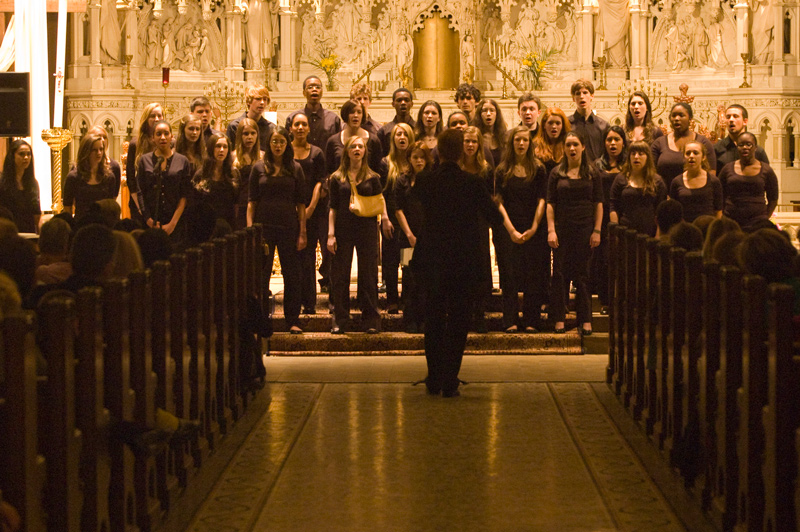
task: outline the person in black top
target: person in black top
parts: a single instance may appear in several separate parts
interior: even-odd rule
[[[650,146],[655,140],[663,135],[662,130],[653,123],[651,105],[649,98],[645,92],[636,90],[629,97],[625,122],[625,133],[630,141],[644,140]]]
[[[257,85],[248,88],[245,93],[248,110],[240,116],[229,123],[226,133],[230,141],[231,145],[235,145],[236,132],[240,121],[244,118],[249,118],[253,120],[257,123],[259,131],[260,147],[262,151],[267,152],[267,138],[271,132],[277,126],[267,120],[263,115],[271,101],[269,92],[267,88],[261,85]]]
[[[202,168],[204,159],[206,158],[206,146],[208,138],[203,136],[202,131],[202,122],[200,116],[189,113],[183,116],[179,125],[177,138],[175,144],[175,151],[188,158],[195,172]]]
[[[425,380],[428,393],[452,397],[459,395],[459,372],[467,338],[472,301],[475,296],[479,225],[477,215],[481,214],[491,223],[500,223],[502,218],[497,207],[478,178],[469,175],[458,167],[463,147],[463,131],[449,128],[438,137],[441,164],[437,169],[417,175],[413,194],[421,202],[425,219],[424,227],[417,240],[411,266],[425,287],[427,307],[425,329],[425,346],[428,374]]]
[[[505,241],[503,248],[509,255],[505,263],[508,269],[502,286],[503,300],[503,327],[506,332],[537,332],[541,326],[540,312],[547,295],[546,287],[549,282],[550,257],[544,220],[547,179],[544,166],[535,156],[529,129],[524,126],[517,126],[509,131],[508,143],[495,173],[496,188],[502,201],[499,208],[504,220],[505,231],[498,231],[500,238]],[[519,320],[519,292],[523,293],[523,321]]]
[[[501,159],[505,147],[507,128],[499,105],[494,99],[483,99],[478,105],[475,118],[472,124],[478,128],[483,136],[484,144],[490,150],[495,164],[498,164]]]
[[[290,129],[294,114],[303,113],[308,118],[310,130],[308,137],[308,142],[316,146],[325,152],[326,144],[329,138],[342,130],[343,125],[339,116],[334,112],[323,108],[321,102],[323,87],[319,77],[313,75],[307,77],[303,83],[303,94],[307,102],[304,108],[293,112],[286,119],[286,130]]]
[[[76,166],[70,171],[65,180],[63,190],[63,197],[64,209],[72,214],[77,218],[88,212],[89,207],[97,201],[108,198],[116,199],[119,189],[119,184],[112,172],[105,151],[105,143],[101,137],[95,135],[87,134],[81,141],[78,151]]]
[[[154,102],[145,106],[140,117],[137,137],[130,139],[126,164],[126,183],[129,189],[130,195],[129,205],[132,217],[144,225],[145,221],[142,217],[138,194],[133,192],[138,189],[136,183],[136,176],[139,160],[142,156],[155,150],[155,144],[153,138],[155,123],[164,119],[161,104]]]
[[[698,141],[702,143],[708,155],[711,174],[715,174],[716,164],[716,158],[713,145],[706,137],[689,129],[693,115],[693,111],[689,103],[679,102],[673,105],[670,112],[670,122],[673,130],[666,135],[656,139],[651,146],[657,171],[664,181],[669,191],[673,180],[683,173],[685,160],[683,153],[685,145],[691,141]]]
[[[431,151],[436,147],[438,140],[438,135],[443,131],[443,115],[441,107],[435,100],[428,100],[422,104],[419,110],[415,127],[415,135],[418,140],[423,141]]]
[[[213,135],[219,136],[223,133],[210,126],[212,114],[212,107],[208,98],[204,96],[197,96],[191,102],[189,112],[200,117],[203,135],[206,140]]]
[[[739,155],[737,148],[737,142],[740,135],[747,132],[748,113],[745,107],[739,104],[732,104],[726,109],[725,114],[727,122],[727,126],[728,136],[721,139],[714,145],[716,160],[716,170],[718,176],[724,166],[738,159]],[[769,164],[769,159],[764,149],[756,144],[754,158],[763,163]]]
[[[329,137],[324,150],[327,171],[332,174],[339,168],[345,144],[353,136],[360,136],[366,143],[369,158],[367,162],[371,170],[375,171],[379,170],[381,159],[383,158],[381,145],[376,136],[370,133],[361,127],[365,113],[364,108],[361,104],[351,101],[347,101],[342,106],[340,113],[345,125],[342,131]]]
[[[468,123],[472,121],[475,117],[476,106],[481,100],[481,92],[476,86],[470,83],[462,83],[457,87],[454,99],[458,108],[466,114],[468,118]]]
[[[18,231],[22,233],[38,233],[39,223],[41,214],[39,186],[34,174],[33,156],[30,144],[26,140],[19,139],[12,142],[4,160],[2,177],[0,179],[0,206],[7,208],[13,215]]]
[[[236,210],[236,223],[233,227],[234,230],[242,229],[247,227],[246,215],[249,195],[249,180],[253,165],[264,156],[264,152],[260,150],[259,132],[256,122],[248,118],[243,118],[237,128],[234,150],[233,168],[237,171],[239,183]]]
[[[669,188],[669,196],[682,204],[684,211],[684,220],[691,223],[700,215],[711,215],[717,218],[722,216],[723,201],[722,186],[719,180],[711,173],[707,157],[706,147],[699,141],[688,141],[684,147],[685,171],[674,179]]]
[[[751,229],[758,222],[770,219],[775,209],[779,196],[779,191],[777,177],[769,164],[757,159],[757,141],[755,136],[747,131],[739,135],[737,141],[738,145],[739,159],[726,164],[719,176],[725,201],[724,214],[737,222],[745,230]]]
[[[350,89],[350,98],[351,100],[361,104],[364,108],[365,116],[362,123],[362,127],[370,133],[377,137],[382,127],[380,123],[373,119],[369,113],[369,109],[372,103],[371,94],[371,86],[367,83],[357,83]],[[389,153],[385,149],[382,153]]]
[[[609,202],[611,186],[620,171],[626,156],[627,140],[625,132],[621,127],[615,125],[608,128],[604,138],[604,152],[594,163],[603,186],[603,220],[601,230],[601,244],[594,250],[590,267],[591,276],[592,292],[598,295],[604,314],[609,304],[608,295],[608,249],[607,244],[610,207]]]
[[[301,165],[305,178],[304,196],[307,239],[307,246],[300,251],[301,287],[301,300],[304,314],[315,314],[316,300],[316,250],[318,242],[323,253],[327,253],[327,177],[324,156],[321,150],[308,142],[309,123],[307,117],[299,112],[293,118],[291,128],[293,153],[295,161]],[[325,280],[329,282],[329,271],[323,271],[321,264],[320,273]]]
[[[520,118],[520,125],[528,127],[531,133],[531,139],[535,137],[538,131],[539,123],[538,125],[540,111],[542,110],[542,103],[539,97],[530,92],[524,92],[518,99],[518,114]]]
[[[585,148],[580,135],[573,131],[567,134],[565,141],[565,156],[561,163],[551,172],[548,183],[547,204],[548,243],[553,249],[553,269],[551,291],[550,317],[555,321],[555,333],[565,333],[566,298],[570,280],[577,288],[576,301],[577,319],[582,335],[592,334],[591,305],[588,283],[588,268],[592,250],[600,244],[602,217],[602,184],[596,172],[585,156]]]
[[[414,129],[416,124],[411,115],[411,110],[413,106],[413,96],[409,89],[401,87],[393,91],[392,101],[392,105],[395,110],[396,114],[392,121],[388,122],[381,127],[377,134],[378,139],[381,143],[383,152],[388,154],[390,146],[390,139],[391,133],[395,125],[399,123],[405,123],[409,125]]]
[[[378,235],[375,217],[361,217],[350,211],[351,187],[355,186],[361,196],[380,196],[383,191],[379,176],[365,164],[365,159],[369,157],[367,145],[361,136],[355,135],[346,140],[339,168],[329,178],[330,196],[329,223],[327,248],[333,254],[332,275],[332,292],[334,308],[334,318],[331,334],[343,334],[348,326],[350,318],[350,279],[353,251],[357,250],[358,264],[358,297],[362,312],[362,325],[368,334],[380,332],[380,313],[378,309]],[[392,233],[385,207],[381,218],[384,228],[384,235],[390,237]]]
[[[547,176],[560,163],[564,156],[564,144],[567,133],[571,131],[571,126],[565,114],[560,108],[554,107],[549,107],[541,114],[541,127],[539,127],[533,141],[534,141],[535,155],[545,166]]]
[[[104,143],[105,153],[110,169],[115,181],[117,190],[120,190],[121,184],[121,168],[120,163],[113,159],[110,152],[109,147],[108,135],[104,127],[96,125],[87,130],[87,134],[96,135],[103,139]]]
[[[284,283],[284,315],[291,334],[299,334],[303,332],[299,325],[299,317],[301,306],[300,263],[298,253],[306,247],[307,241],[304,196],[305,177],[301,166],[294,160],[293,149],[289,141],[289,134],[284,128],[278,128],[269,133],[268,148],[263,159],[254,164],[249,180],[249,200],[247,214],[247,227],[255,223],[262,224],[265,243],[268,249],[264,265],[266,281],[265,292],[269,290],[274,254],[278,251]]]
[[[430,149],[421,141],[417,141],[409,147],[409,171],[399,177],[395,185],[396,216],[400,230],[400,243],[401,249],[415,248],[417,237],[424,228],[424,216],[420,200],[412,193],[416,180],[416,176],[432,166],[432,159]],[[403,304],[403,316],[406,332],[414,334],[424,329],[424,292],[420,283],[406,261],[402,268]]]
[[[662,179],[657,175],[650,147],[645,141],[634,141],[629,146],[625,163],[612,184],[609,196],[609,220],[626,226],[654,238],[657,230],[656,217],[657,207],[668,197],[666,187]]]
[[[143,155],[138,161],[135,183],[129,183],[132,195],[137,194],[142,215],[148,227],[160,227],[170,235],[173,242],[180,242],[184,237],[184,228],[181,220],[191,188],[192,168],[187,158],[172,149],[173,137],[170,124],[164,120],[156,122],[154,129],[155,151]]]
[[[213,135],[208,139],[205,151],[208,155],[203,164],[202,168],[195,174],[193,182],[198,201],[206,203],[212,207],[217,218],[222,218],[233,228],[236,222],[236,204],[239,193],[240,179],[234,175],[235,171],[232,166],[233,160],[228,138],[224,136]]]
[[[571,128],[584,139],[587,159],[592,162],[604,152],[603,139],[605,131],[608,127],[608,123],[594,113],[592,108],[593,96],[595,90],[592,81],[581,79],[572,84],[571,89],[572,98],[576,105],[576,112],[569,117]]]

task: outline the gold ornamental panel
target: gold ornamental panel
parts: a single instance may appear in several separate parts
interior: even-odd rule
[[[458,86],[460,77],[460,53],[459,48],[460,40],[458,32],[450,28],[448,19],[438,16],[434,16],[425,20],[423,28],[413,34],[414,48],[414,59],[413,66],[414,84],[417,89],[444,90],[452,90]]]

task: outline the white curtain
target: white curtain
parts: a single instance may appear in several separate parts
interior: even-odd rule
[[[15,16],[12,15],[1,45],[0,46],[0,72],[7,72],[11,67],[14,62],[15,54]]]
[[[49,146],[40,138],[42,130],[51,128],[49,90],[49,79],[46,0],[15,0],[15,13],[16,21],[15,30],[16,50],[15,71],[30,73],[30,95],[31,139],[35,165],[34,169],[40,190],[40,202],[43,210],[50,210],[52,205],[51,159]]]

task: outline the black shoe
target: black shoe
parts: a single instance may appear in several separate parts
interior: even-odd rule
[[[455,390],[443,390],[442,393],[442,397],[447,398],[459,397],[460,393],[458,389],[453,389]]]
[[[371,327],[366,329],[366,334],[378,334],[378,329],[374,327]]]
[[[304,308],[302,313],[308,315],[315,315],[316,313],[316,311],[314,307],[308,307],[308,306]]]
[[[303,330],[298,326],[292,326],[289,331],[291,335],[298,335],[303,334]]]
[[[336,325],[332,327],[330,332],[334,335],[340,335],[344,334],[344,331],[342,327]]]
[[[562,328],[555,328],[553,332],[556,334],[565,334],[566,330],[564,327],[560,327]]]
[[[580,328],[579,331],[582,336],[591,336],[593,332],[591,329],[588,329],[588,330]]]

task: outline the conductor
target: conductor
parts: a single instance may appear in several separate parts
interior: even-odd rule
[[[457,129],[447,129],[438,136],[440,166],[431,172],[424,172],[418,176],[412,193],[416,195],[423,207],[425,219],[424,229],[418,238],[410,266],[421,281],[426,294],[425,345],[428,373],[425,382],[429,394],[453,397],[460,396],[458,376],[466,343],[471,309],[477,293],[479,268],[479,216],[483,215],[490,223],[502,224],[503,220],[487,189],[480,179],[461,170],[458,163],[463,151],[463,132]]]

